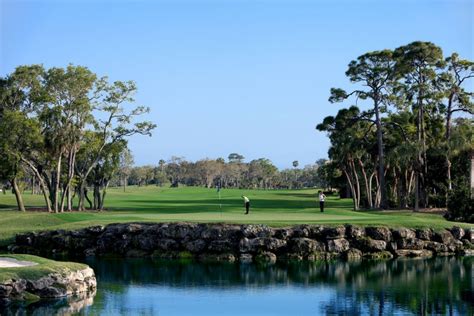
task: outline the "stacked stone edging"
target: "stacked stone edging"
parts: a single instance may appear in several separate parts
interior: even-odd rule
[[[27,253],[44,255],[63,254],[77,256],[113,255],[127,257],[189,258],[220,261],[263,262],[274,262],[279,259],[313,260],[339,258],[355,259],[366,258],[421,257],[456,255],[474,255],[474,230],[457,227],[448,230],[436,231],[429,229],[419,229],[376,227],[362,227],[351,225],[338,226],[300,225],[289,228],[273,228],[263,225],[172,223],[127,223],[91,227],[75,231],[57,230],[17,235],[14,244],[9,246],[9,251],[17,253]]]
[[[89,267],[84,269],[76,271],[70,271],[66,273],[52,273],[40,278],[36,280],[22,279],[12,279],[0,284],[0,306],[4,303],[13,300],[31,300],[31,294],[40,298],[59,298],[74,295],[85,294],[83,293],[94,295],[97,285],[94,271]]]

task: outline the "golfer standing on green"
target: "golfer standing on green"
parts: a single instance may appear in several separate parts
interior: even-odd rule
[[[324,208],[325,200],[326,197],[322,191],[320,191],[318,192],[319,196],[320,210],[320,212],[324,212]]]
[[[245,196],[244,195],[240,196],[244,199],[244,204],[246,211],[245,215],[246,214],[249,214],[250,202],[250,200]]]

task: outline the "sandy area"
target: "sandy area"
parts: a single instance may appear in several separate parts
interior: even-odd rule
[[[16,259],[12,258],[6,258],[2,257],[1,259],[0,257],[0,268],[22,267],[36,265],[38,264],[33,262],[27,261],[20,261]]]

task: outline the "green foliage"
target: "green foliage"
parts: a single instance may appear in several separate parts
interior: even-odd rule
[[[346,74],[351,82],[359,84],[351,93],[335,87],[330,90],[330,102],[341,102],[352,96],[370,110],[363,111],[353,105],[338,111],[337,116],[328,116],[315,128],[327,132],[331,143],[328,153],[331,160],[344,176],[346,182],[338,187],[342,190],[346,187],[350,188],[355,210],[360,206],[370,207],[384,206],[384,192],[386,192],[390,207],[396,208],[441,207],[446,206],[446,196],[461,175],[453,170],[457,169],[454,157],[463,150],[472,150],[474,125],[472,119],[456,113],[473,113],[473,92],[467,90],[469,80],[474,78],[474,62],[462,59],[455,53],[445,59],[441,48],[432,43],[417,41],[400,47],[392,51],[388,50],[369,52],[350,62]],[[339,176],[334,172],[333,181]]]
[[[115,158],[126,146],[126,139],[134,134],[149,135],[156,125],[148,121],[135,121],[138,117],[149,112],[149,108],[142,106],[133,106],[133,96],[137,88],[133,81],[108,83],[107,78],[99,78],[86,67],[69,65],[65,68],[54,67],[46,70],[42,65],[18,66],[14,72],[0,79],[0,147],[5,154],[0,161],[1,178],[10,178],[16,175],[21,168],[38,178],[48,211],[63,212],[65,203],[70,211],[72,192],[78,191],[82,202],[84,200],[85,188],[93,169],[95,178],[111,178],[116,171],[118,162]],[[79,203],[79,209],[83,209],[83,203]]]
[[[474,223],[474,199],[471,198],[470,185],[470,175],[469,173],[471,161],[471,150],[465,150],[455,157],[453,162],[455,163],[456,168],[453,169],[453,172],[456,176],[456,181],[453,183],[454,187],[448,196],[448,211],[445,217],[450,220]]]
[[[228,157],[229,162],[231,162],[242,163],[245,158],[244,156],[237,153],[230,153]]]
[[[448,220],[461,221],[470,223],[474,223],[474,200],[470,196],[470,191],[468,186],[465,186],[456,188],[449,194],[448,201],[448,212],[446,213],[446,217]]]

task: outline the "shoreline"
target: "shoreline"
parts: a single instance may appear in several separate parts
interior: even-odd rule
[[[14,242],[8,246],[8,251],[15,253],[26,253],[50,256],[61,255],[76,257],[110,256],[121,257],[147,257],[169,259],[195,259],[203,261],[246,262],[258,262],[273,263],[277,260],[329,260],[337,258],[354,259],[388,259],[398,257],[425,257],[458,255],[465,256],[474,255],[474,230],[455,227],[437,231],[430,229],[389,228],[382,226],[366,226],[344,225],[334,226],[312,225],[300,225],[283,228],[275,228],[264,225],[242,224],[201,224],[184,222],[182,223],[136,223],[112,224],[105,226],[94,226],[73,231],[59,230],[22,234],[17,235]]]

